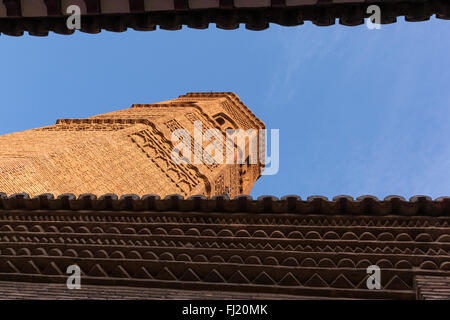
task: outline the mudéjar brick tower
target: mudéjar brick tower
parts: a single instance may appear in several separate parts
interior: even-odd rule
[[[101,194],[109,193],[122,194],[156,194],[160,195],[179,194],[184,196],[199,195],[212,196],[225,194],[230,197],[249,193],[254,183],[261,174],[262,166],[260,162],[252,164],[248,162],[231,164],[223,163],[193,163],[177,164],[170,158],[174,145],[171,139],[173,130],[182,129],[193,132],[195,123],[200,121],[203,131],[214,128],[225,134],[226,129],[264,129],[264,124],[241,101],[234,93],[190,93],[173,100],[151,104],[136,104],[129,108],[83,119],[58,119],[55,125],[0,136],[0,190],[9,194],[26,192],[31,196],[47,193],[58,194],[71,193],[77,196],[84,193]],[[192,139],[192,152],[204,149],[208,142],[201,140],[202,148],[195,148],[196,141]],[[252,142],[249,137],[246,141],[246,156],[248,160],[249,146]]]

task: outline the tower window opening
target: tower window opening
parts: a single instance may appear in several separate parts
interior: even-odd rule
[[[219,117],[216,119],[216,121],[219,125],[223,125],[225,122],[225,120],[223,118]]]

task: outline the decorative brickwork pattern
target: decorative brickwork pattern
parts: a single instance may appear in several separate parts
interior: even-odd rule
[[[51,282],[64,283],[66,266],[77,263],[83,272],[83,283],[87,285],[125,286],[185,290],[247,293],[249,298],[256,294],[341,298],[413,299],[417,296],[415,280],[420,276],[450,277],[450,209],[448,197],[432,201],[425,197],[416,197],[408,201],[398,197],[391,197],[381,201],[371,197],[364,197],[355,201],[348,197],[337,197],[331,201],[317,196],[304,201],[297,197],[289,196],[279,200],[274,197],[261,197],[257,201],[245,196],[230,200],[225,197],[210,199],[195,197],[188,199],[175,195],[162,199],[151,195],[143,197],[106,195],[99,198],[93,195],[84,195],[78,198],[68,195],[57,197],[45,195],[31,199],[22,194],[9,197],[0,195],[0,281]],[[377,264],[382,269],[381,290],[368,290],[366,267]]]
[[[225,190],[234,190],[229,195],[234,197],[242,193],[249,193],[254,183],[259,177],[263,165],[257,165],[257,172],[245,174],[250,183],[243,190],[230,186],[243,177],[229,179],[228,168],[234,165],[212,163],[212,158],[208,153],[202,151],[208,143],[204,141],[197,142],[192,139],[191,148],[192,152],[202,152],[200,159],[210,159],[211,161],[197,164],[191,158],[192,164],[175,164],[170,157],[174,146],[171,141],[173,130],[185,128],[193,137],[194,121],[201,121],[204,133],[207,129],[218,129],[224,135],[216,138],[225,140],[225,133],[213,116],[221,113],[238,123],[237,116],[245,120],[245,126],[257,129],[264,128],[264,124],[232,93],[193,93],[162,103],[134,105],[130,108],[99,115],[85,119],[61,119],[51,126],[0,136],[0,190],[9,194],[25,192],[33,196],[45,193],[61,194],[70,193],[77,195],[86,193],[101,194],[113,192],[119,194],[134,193],[140,195],[152,193],[164,196],[176,193],[186,196],[198,194],[208,196],[217,194],[212,188],[215,181],[222,175],[221,195]],[[223,107],[224,101],[233,106],[233,114],[229,114]]]

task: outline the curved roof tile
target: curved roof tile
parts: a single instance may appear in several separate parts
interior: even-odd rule
[[[71,4],[78,4],[83,15],[84,23],[82,21],[81,32],[98,33],[102,30],[122,32],[130,28],[137,30],[154,30],[158,27],[170,30],[179,30],[184,26],[200,29],[208,28],[210,23],[215,23],[219,29],[237,29],[241,23],[249,30],[264,30],[272,23],[287,26],[298,26],[309,20],[320,26],[334,25],[337,19],[342,25],[353,26],[363,24],[368,15],[367,8],[372,3],[380,6],[382,23],[395,23],[398,17],[405,16],[405,21],[426,21],[433,15],[442,19],[450,19],[450,3],[445,0],[380,0],[376,1],[356,0],[118,0],[114,1],[106,0],[0,0],[0,33],[21,37],[25,32],[37,36],[46,36],[50,32],[62,34],[70,34],[74,32],[66,27],[67,9]]]

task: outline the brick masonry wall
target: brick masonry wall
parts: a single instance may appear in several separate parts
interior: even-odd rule
[[[213,93],[209,94],[193,94],[159,104],[135,105],[130,108],[96,116],[86,119],[73,119],[59,120],[56,125],[0,136],[0,191],[10,194],[24,192],[34,196],[45,193],[59,194],[70,193],[78,195],[86,193],[99,194],[113,193],[120,194],[157,194],[163,196],[170,194],[179,194],[186,196],[198,194],[208,196],[223,194],[227,189],[229,196],[248,193],[259,175],[249,172],[243,180],[242,173],[236,165],[217,164],[209,165],[204,164],[176,165],[171,159],[172,144],[171,135],[174,130],[184,128],[193,134],[193,121],[201,121],[204,130],[215,128],[224,133],[225,128],[220,126],[214,118],[215,114],[225,114],[233,123],[233,128],[261,128],[265,125],[251,113],[234,94],[227,93]],[[260,171],[261,165],[256,165],[256,171]]]

